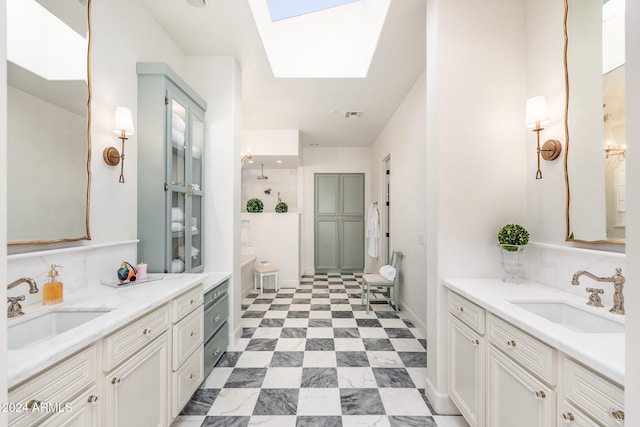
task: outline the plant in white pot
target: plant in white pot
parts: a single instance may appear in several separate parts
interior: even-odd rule
[[[529,232],[523,226],[516,224],[507,224],[499,230],[498,235],[499,246],[501,254],[501,263],[508,276],[503,281],[514,283],[520,283],[522,274],[522,268],[523,252],[529,240]]]

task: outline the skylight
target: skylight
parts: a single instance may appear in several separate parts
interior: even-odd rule
[[[267,5],[269,9],[270,15],[273,22],[323,10],[355,2],[361,0],[267,0]]]
[[[249,0],[253,16],[274,76],[280,78],[366,78],[384,24],[391,0]],[[280,5],[287,5],[287,17],[274,9]]]

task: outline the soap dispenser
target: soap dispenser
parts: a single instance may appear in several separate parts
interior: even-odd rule
[[[43,304],[45,305],[58,304],[63,302],[63,285],[59,276],[59,272],[55,269],[63,266],[52,264],[51,266],[51,270],[48,274],[48,281],[44,284],[43,289]]]

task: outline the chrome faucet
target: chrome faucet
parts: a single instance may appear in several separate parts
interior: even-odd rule
[[[22,306],[18,303],[25,300],[25,296],[21,295],[16,297],[7,297],[7,302],[9,303],[7,311],[7,316],[10,318],[20,316],[24,314]],[[13,288],[22,283],[27,283],[29,286],[29,293],[33,294],[38,292],[38,288],[36,282],[32,279],[27,277],[23,277],[16,280],[8,285],[7,286],[7,290],[13,289]]]
[[[616,268],[616,274],[610,277],[598,277],[587,271],[579,271],[574,274],[571,284],[576,286],[579,285],[579,277],[584,275],[598,282],[609,282],[613,283],[614,287],[613,307],[609,310],[611,313],[625,315],[624,303],[623,288],[626,279],[621,274],[622,268]]]

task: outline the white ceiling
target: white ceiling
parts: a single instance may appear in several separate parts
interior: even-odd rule
[[[374,141],[425,67],[426,47],[426,0],[392,0],[386,20],[367,78],[361,79],[316,79],[274,78],[265,55],[247,0],[208,0],[206,8],[194,8],[184,0],[142,0],[146,8],[187,56],[236,56],[242,69],[243,129],[299,129],[303,145],[336,146],[368,146]],[[362,117],[345,119],[343,114],[348,111],[363,111]]]

